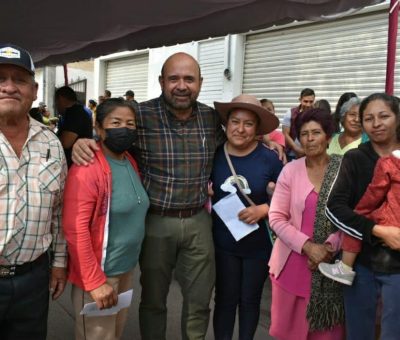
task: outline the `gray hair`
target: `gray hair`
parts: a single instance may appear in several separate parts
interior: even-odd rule
[[[352,97],[341,106],[340,111],[340,119],[342,120],[347,112],[354,106],[356,105],[360,106],[361,102],[360,98],[356,97]]]

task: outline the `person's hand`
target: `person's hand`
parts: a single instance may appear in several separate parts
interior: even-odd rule
[[[271,198],[273,194],[275,189],[276,185],[275,183],[271,181],[271,182],[268,183],[267,188],[266,190],[268,195],[269,195]]]
[[[318,267],[318,264],[309,259],[308,257],[307,261],[307,265],[311,272],[312,271],[316,271]]]
[[[282,164],[286,164],[287,161],[283,146],[276,142],[271,140],[268,141],[268,143],[265,139],[264,142],[268,147],[269,148],[277,152],[279,159],[284,163]]]
[[[93,299],[96,303],[97,306],[100,310],[110,308],[116,305],[118,301],[118,296],[116,292],[114,290],[112,286],[107,283],[105,283],[100,286],[94,290],[90,291],[90,294]]]
[[[309,240],[308,239],[303,246],[303,251],[307,256],[311,262],[317,265],[322,262],[330,262],[333,256],[333,253],[327,249],[329,246],[325,244],[317,244]]]
[[[373,235],[374,235],[379,238],[389,247],[394,250],[399,251],[400,249],[400,228],[395,226],[387,226],[375,225],[372,230]]]
[[[335,253],[335,251],[332,246],[331,243],[327,242],[323,244],[327,251],[333,253],[331,254]]]
[[[208,184],[208,196],[212,197],[214,194],[213,187],[213,183],[210,181]]]
[[[318,262],[315,262],[309,258],[308,258],[307,262],[308,268],[312,271],[316,271],[318,268]],[[329,243],[327,243],[323,244],[328,253],[331,253],[331,260],[333,257],[335,252],[331,244]]]
[[[51,295],[53,300],[55,300],[63,293],[66,283],[66,268],[56,267],[52,267],[51,272],[51,274],[49,286]]]
[[[91,150],[97,151],[100,149],[97,145],[95,140],[91,139],[78,139],[74,144],[72,150],[72,161],[77,165],[88,165],[89,163],[93,163],[94,155],[93,151]]]
[[[240,220],[248,224],[253,224],[257,223],[260,219],[264,218],[268,215],[269,207],[267,204],[262,204],[260,205],[247,207],[239,212],[238,216]]]

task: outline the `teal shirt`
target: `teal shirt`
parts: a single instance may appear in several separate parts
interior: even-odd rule
[[[104,268],[106,276],[115,276],[130,271],[137,264],[142,242],[144,237],[145,223],[145,218],[149,205],[149,199],[140,179],[128,159],[118,160],[106,157],[111,169],[112,175],[112,187],[109,222],[109,229],[106,258]]]

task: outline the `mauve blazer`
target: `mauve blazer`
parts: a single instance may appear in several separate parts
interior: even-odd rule
[[[306,198],[314,188],[308,177],[304,156],[285,165],[278,179],[271,203],[269,213],[269,219],[270,225],[278,237],[274,244],[269,264],[271,274],[278,278],[291,252],[294,251],[301,254],[303,245],[309,238],[307,235],[301,232],[302,216],[304,210]],[[341,236],[339,231],[330,235],[326,241],[331,244],[335,251],[339,251],[341,246]]]

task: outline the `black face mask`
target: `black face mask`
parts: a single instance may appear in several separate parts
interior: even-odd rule
[[[122,128],[113,128],[105,129],[106,134],[106,138],[103,142],[107,147],[111,151],[115,153],[120,154],[130,149],[137,138],[137,130],[124,127]]]

